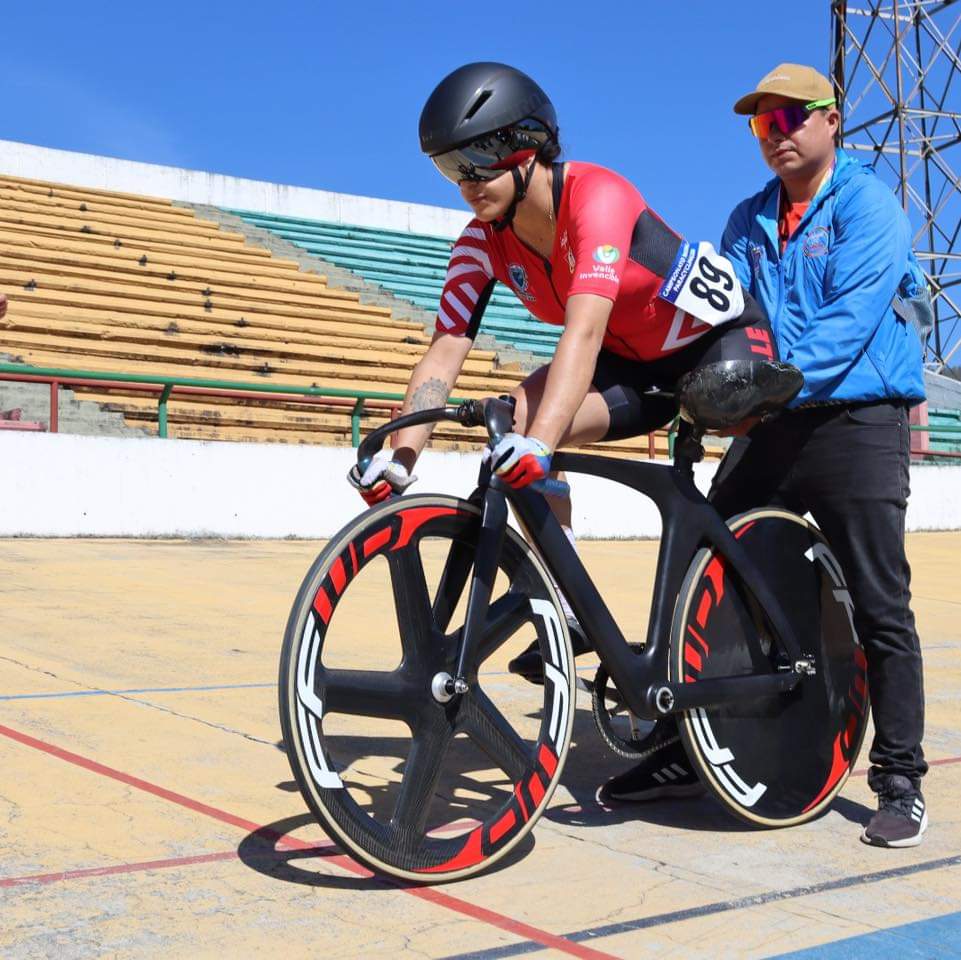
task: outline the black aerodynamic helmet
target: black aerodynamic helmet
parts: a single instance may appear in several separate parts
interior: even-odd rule
[[[433,161],[443,175],[455,183],[465,180],[490,180],[519,165],[557,139],[557,120],[553,105],[542,89],[526,74],[505,64],[479,61],[462,66],[443,79],[428,98],[421,114],[419,128],[421,148]]]

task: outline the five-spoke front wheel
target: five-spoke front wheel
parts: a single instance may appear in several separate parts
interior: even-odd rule
[[[332,540],[307,573],[287,624],[280,673],[280,714],[288,757],[305,800],[334,840],[368,867],[408,880],[435,882],[468,876],[487,868],[516,846],[543,812],[559,780],[569,743],[574,710],[573,660],[568,633],[549,577],[529,545],[511,529],[506,531],[496,580],[467,693],[449,695],[443,680],[455,671],[481,514],[473,504],[450,497],[425,495],[398,499],[359,516]],[[545,685],[536,687],[507,671],[507,662],[536,640],[545,661]]]

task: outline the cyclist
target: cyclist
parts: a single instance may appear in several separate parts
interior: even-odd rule
[[[420,145],[445,177],[456,184],[474,216],[453,247],[430,347],[413,371],[402,412],[441,406],[446,401],[474,341],[495,282],[505,283],[538,320],[564,328],[552,360],[514,389],[515,427],[491,453],[494,472],[512,487],[522,487],[549,474],[552,454],[558,447],[642,435],[671,422],[677,408],[673,398],[647,394],[651,389],[672,390],[680,375],[700,365],[721,359],[777,357],[765,314],[739,284],[729,263],[707,243],[686,243],[651,210],[635,187],[615,172],[586,162],[561,163],[556,112],[545,92],[523,72],[499,63],[470,63],[447,75],[428,98],[420,119]],[[349,476],[369,504],[403,492],[414,480],[411,471],[433,428],[426,426],[398,431],[394,449],[375,460],[361,476],[356,467]],[[536,649],[512,661],[511,670],[536,680],[542,666]],[[572,542],[570,498],[552,498],[551,506]],[[577,653],[589,648],[565,601]]]

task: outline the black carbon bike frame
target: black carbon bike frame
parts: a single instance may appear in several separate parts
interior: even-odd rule
[[[662,528],[646,645],[639,654],[630,646],[541,493],[510,488],[483,466],[471,500],[479,505],[482,513],[469,589],[466,616],[451,693],[465,693],[476,676],[476,655],[485,623],[510,505],[531,544],[535,547],[572,608],[624,702],[635,715],[648,719],[688,710],[755,699],[789,691],[814,671],[814,657],[801,651],[791,625],[759,566],[751,559],[722,518],[694,484],[691,456],[676,450],[673,465],[626,461],[592,455],[559,452],[552,459],[552,470],[597,476],[631,488],[652,500],[661,514]],[[776,666],[771,672],[700,680],[696,683],[669,682],[669,660],[672,624],[677,599],[690,563],[701,546],[714,550],[758,604],[777,650]],[[357,459],[364,466],[382,446],[388,434],[405,427],[448,420],[471,426],[485,425],[493,442],[514,426],[510,402],[492,399],[407,414],[373,431],[360,445]],[[760,636],[747,638],[760,648]]]

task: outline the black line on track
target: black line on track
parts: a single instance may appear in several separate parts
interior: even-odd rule
[[[961,855],[870,873],[866,873],[831,881],[709,904],[647,917],[589,928],[560,935],[569,940],[579,942],[655,927],[675,922],[763,905],[768,903],[793,899],[911,875],[961,865]],[[530,954],[547,949],[539,944],[526,942],[513,945],[445,956],[440,960],[493,960]]]

